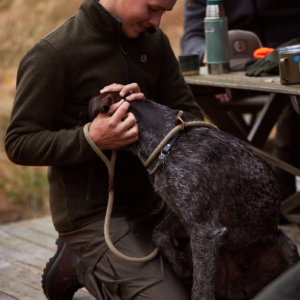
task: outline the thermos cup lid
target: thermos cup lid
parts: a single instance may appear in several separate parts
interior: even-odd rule
[[[223,2],[223,0],[207,0],[207,5],[222,4]]]

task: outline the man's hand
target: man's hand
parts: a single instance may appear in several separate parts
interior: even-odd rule
[[[89,129],[89,133],[91,138],[100,150],[104,150],[121,148],[138,140],[138,129],[134,115],[131,113],[126,113],[129,107],[129,103],[122,100],[120,102],[113,104],[107,114],[99,114],[93,121]],[[122,97],[129,93],[130,95],[125,98],[128,101],[140,99],[145,99],[144,95],[141,91],[137,83],[132,83],[127,85],[123,85],[114,83],[103,88],[100,92],[101,94],[107,92],[119,92],[120,96]]]
[[[230,99],[226,93],[222,94],[217,94],[216,93],[215,98],[222,102],[229,102],[230,100]]]
[[[141,99],[145,99],[145,97],[143,93],[141,92],[140,88],[137,83],[132,83],[127,85],[123,85],[115,83],[105,87],[101,90],[100,91],[101,94],[105,92],[119,92],[120,96],[122,97],[129,93],[130,95],[125,98],[125,99],[129,101],[134,100]]]
[[[107,114],[99,114],[93,121],[89,129],[89,133],[91,138],[100,150],[116,149],[125,146],[134,142],[138,140],[138,129],[134,115],[131,113],[126,113],[130,105],[127,101],[121,100],[120,102],[113,104]],[[115,85],[111,85],[110,87]]]

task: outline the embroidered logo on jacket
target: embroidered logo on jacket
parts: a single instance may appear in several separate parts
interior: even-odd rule
[[[147,56],[145,55],[141,55],[141,60],[142,62],[146,62],[147,60]]]

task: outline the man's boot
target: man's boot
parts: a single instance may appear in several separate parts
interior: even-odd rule
[[[46,296],[48,300],[71,300],[74,294],[77,290],[83,286],[79,281],[76,274],[77,266],[81,260],[75,253],[71,251],[69,247],[60,238],[56,240],[57,247],[57,251],[55,255],[50,259],[45,268],[42,277],[42,287]]]

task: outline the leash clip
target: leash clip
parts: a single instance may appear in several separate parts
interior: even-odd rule
[[[164,153],[163,150],[162,150],[159,156],[159,160],[160,164],[163,164],[164,159],[169,155],[169,152]]]
[[[156,165],[152,170],[148,169],[146,170],[150,173],[148,174],[151,175],[156,171],[159,166],[163,164],[164,160],[169,154],[169,152],[165,153],[167,154],[163,153],[163,149],[160,153],[157,164]]]

